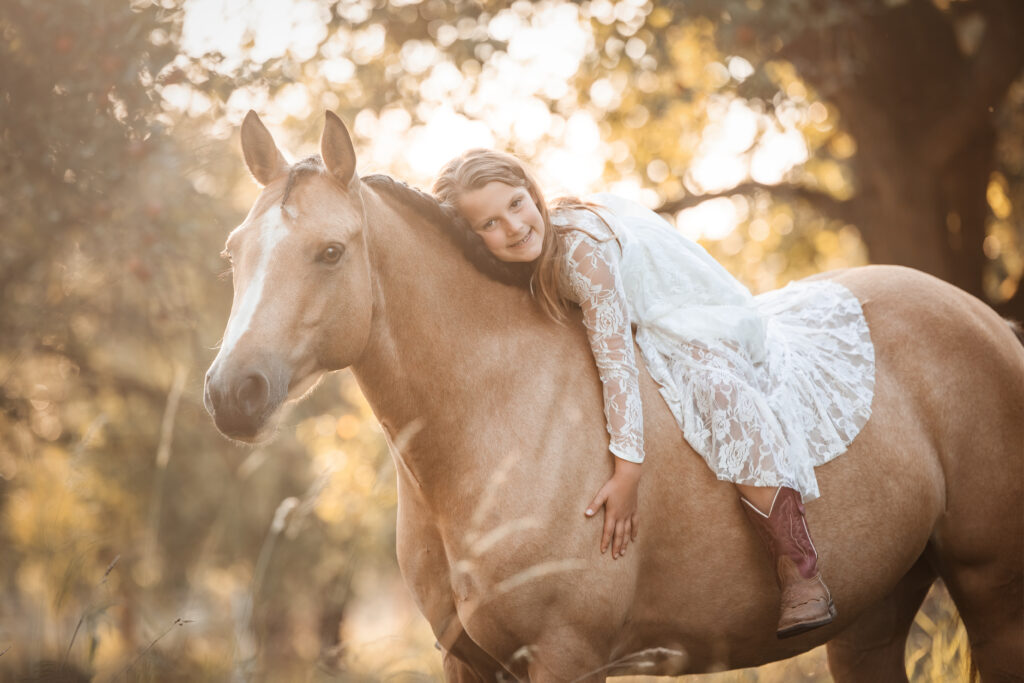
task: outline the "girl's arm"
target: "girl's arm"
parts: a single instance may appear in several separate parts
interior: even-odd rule
[[[579,301],[592,350],[603,387],[605,416],[610,439],[610,450],[616,456],[614,475],[600,490],[586,511],[588,517],[594,515],[601,506],[605,506],[605,521],[601,544],[602,553],[611,545],[613,558],[617,558],[637,533],[637,494],[643,451],[642,409],[633,340],[625,294],[619,271],[620,255],[616,241],[599,241],[583,233],[574,233],[567,245],[567,262],[571,293]]]

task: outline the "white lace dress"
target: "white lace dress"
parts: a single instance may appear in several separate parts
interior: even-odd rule
[[[819,496],[814,468],[843,453],[870,416],[875,371],[874,350],[859,301],[844,286],[828,281],[800,282],[754,297],[700,246],[679,234],[653,211],[611,194],[592,197],[597,212],[576,208],[553,209],[550,218],[566,248],[567,268],[561,286],[566,297],[579,303],[604,389],[605,412],[613,455],[638,463],[644,458],[642,412],[633,342],[634,337],[648,368],[690,445],[701,455],[719,479],[754,486],[788,486],[800,492],[805,502]]]

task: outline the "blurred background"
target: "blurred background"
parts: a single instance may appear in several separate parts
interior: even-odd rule
[[[699,241],[756,292],[823,270],[872,262],[905,264],[928,271],[986,299],[1002,313],[1024,319],[1024,40],[1024,4],[1014,0],[758,0],[515,2],[415,0],[1,0],[0,5],[0,570],[0,680],[307,681],[435,680],[441,676],[440,655],[398,575],[394,553],[395,473],[381,433],[349,375],[337,372],[293,412],[273,444],[240,449],[217,434],[201,403],[202,378],[227,319],[232,288],[217,253],[256,195],[239,153],[238,128],[245,111],[255,108],[293,159],[314,153],[326,109],[338,111],[353,131],[361,173],[385,172],[425,188],[444,161],[473,145],[507,149],[530,159],[550,196],[612,190],[660,210],[685,234]],[[918,618],[907,649],[911,680],[965,680],[965,636],[950,602],[938,587]],[[707,681],[830,681],[822,649],[764,668],[694,678]]]

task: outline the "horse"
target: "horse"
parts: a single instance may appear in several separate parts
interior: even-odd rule
[[[359,177],[353,143],[342,120],[328,111],[318,154],[291,166],[252,110],[240,129],[245,163],[262,190],[245,219],[227,238],[226,252],[233,264],[234,296],[221,347],[206,376],[204,402],[218,429],[232,439],[253,444],[272,435],[285,403],[299,399],[327,372],[349,367],[385,432],[398,475],[397,558],[406,585],[436,635],[449,681],[597,681],[623,674],[673,675],[761,665],[825,644],[835,681],[905,681],[904,644],[915,614],[936,578],[944,580],[969,634],[972,661],[986,682],[1024,677],[1024,348],[1007,323],[980,300],[929,275],[895,266],[865,266],[820,275],[848,287],[861,302],[876,350],[876,388],[871,417],[845,454],[816,469],[822,495],[806,507],[823,571],[839,611],[833,624],[787,640],[774,636],[779,596],[770,560],[742,512],[734,487],[718,480],[687,443],[649,375],[641,368],[646,450],[639,494],[642,532],[620,560],[599,552],[601,521],[582,514],[591,496],[612,474],[600,383],[579,316],[559,325],[542,314],[525,287],[507,284],[468,260],[470,234],[433,197],[383,175]]]

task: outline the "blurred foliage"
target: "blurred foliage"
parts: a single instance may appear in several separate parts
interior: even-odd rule
[[[201,139],[202,132],[172,123],[154,86],[175,58],[182,14],[179,8],[86,0],[64,2],[59,13],[33,2],[7,2],[0,7],[0,101],[3,246],[0,250],[0,477],[0,648],[7,671],[24,669],[45,677],[77,667],[105,678],[124,670],[141,679],[221,680],[232,671],[304,671],[320,656],[321,645],[336,646],[352,584],[367,572],[393,567],[394,492],[386,449],[362,402],[339,377],[297,413],[298,427],[265,449],[246,452],[229,445],[212,429],[201,403],[202,377],[230,306],[230,284],[216,280],[224,234],[239,219],[237,208],[196,189],[210,173],[229,186],[243,177],[236,153]],[[281,530],[272,530],[275,511],[290,511]]]
[[[222,241],[256,196],[238,155],[235,129],[245,109],[257,108],[291,150],[311,149],[322,124],[322,108],[336,109],[352,126],[362,164],[422,184],[456,144],[481,139],[524,155],[550,180],[594,190],[609,186],[664,208],[752,288],[763,291],[812,272],[867,262],[866,225],[845,203],[865,194],[870,141],[854,134],[873,110],[845,109],[837,103],[866,102],[858,81],[871,67],[860,31],[898,11],[921,11],[966,45],[965,56],[980,52],[976,2],[755,0],[542,2],[297,0],[289,6],[295,41],[268,48],[254,10],[235,45],[185,49],[190,5],[170,0],[63,0],[59,10],[31,0],[0,3],[0,296],[0,678],[182,680],[439,678],[441,665],[430,634],[402,588],[394,560],[395,476],[373,416],[347,375],[335,375],[298,409],[272,444],[244,451],[217,436],[201,405],[202,380],[230,308],[230,284],[217,279]],[[1024,83],[1018,75],[993,108],[992,167],[972,183],[983,205],[982,241],[961,253],[986,261],[985,288],[994,301],[1012,300],[1020,282],[1024,177]],[[967,641],[948,598],[940,590],[926,604],[908,644],[908,667],[916,680],[942,680],[962,667]],[[828,680],[823,651],[755,670],[718,674],[698,680]],[[819,71],[806,70],[807,33],[836,37]],[[951,244],[967,231],[941,212],[930,240]],[[914,71],[940,102],[944,95],[925,49]],[[779,140],[798,140],[796,156],[775,167],[761,162],[793,151]],[[700,228],[715,215],[732,229],[715,236]],[[565,158],[592,154],[599,163],[573,167]],[[581,178],[557,177],[565,167],[592,174]],[[578,28],[552,40],[550,25]],[[227,12],[218,31],[239,19]],[[894,179],[915,170],[894,166]]]

